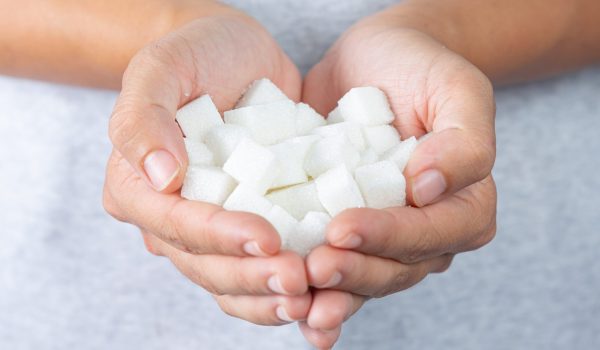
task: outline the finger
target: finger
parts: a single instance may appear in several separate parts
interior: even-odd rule
[[[123,77],[122,90],[117,101],[110,120],[109,135],[114,147],[124,156],[140,177],[156,190],[168,193],[173,192],[181,186],[187,163],[187,156],[183,143],[182,134],[174,118],[183,95],[181,84],[191,85],[187,76],[193,76],[192,72],[181,73],[175,67],[176,63],[163,44],[147,47],[133,58]]]
[[[339,338],[341,331],[341,326],[335,328],[331,330],[324,330],[314,329],[308,326],[307,322],[302,321],[298,323],[300,329],[305,338],[317,349],[331,349],[335,344]]]
[[[476,249],[486,244],[494,237],[496,224],[496,189],[492,176],[438,202],[422,208],[407,207],[391,208],[384,210],[378,210],[365,208],[347,210],[338,215],[328,226],[327,239],[330,245],[340,248],[351,249],[372,255],[394,259],[406,263],[412,263],[448,253],[456,253]]]
[[[428,79],[424,89],[429,109],[419,118],[431,136],[417,147],[405,171],[407,179],[409,201],[415,205],[421,207],[435,201],[442,196],[456,192],[489,176],[495,160],[495,105],[492,85],[486,77],[463,59],[453,57],[445,59],[449,62],[441,66],[434,63],[430,76],[437,76],[437,79]],[[460,73],[460,78],[455,77]]]
[[[309,284],[318,288],[335,289],[372,297],[381,297],[407,289],[421,281],[431,272],[446,269],[452,260],[451,256],[444,255],[409,265],[400,263],[394,260],[367,255],[352,251],[325,246],[321,246],[311,252],[306,261]]]
[[[267,295],[271,294],[296,295],[303,295],[308,289],[303,258],[291,252],[282,252],[275,256],[267,258],[251,257],[236,257],[217,255],[194,255],[180,251],[150,235],[148,239],[152,247],[158,254],[168,257],[178,270],[192,281],[215,295]]]
[[[313,291],[313,301],[307,319],[307,323],[310,328],[325,331],[331,331],[341,327],[342,323],[344,322],[360,309],[367,299],[364,296],[353,294],[347,292],[334,290],[320,290],[318,289]]]
[[[306,319],[311,303],[311,294],[308,292],[303,295],[297,296],[234,296],[228,295],[218,296],[214,296],[220,307],[225,313],[233,317],[239,318],[259,325],[281,325],[297,321]]]
[[[260,256],[272,255],[278,252],[281,242],[277,231],[263,218],[249,213],[225,211],[222,207],[206,203],[186,200],[181,198],[178,193],[172,194],[157,193],[146,185],[133,171],[128,163],[117,153],[113,152],[107,168],[107,181],[105,185],[104,205],[108,212],[115,217],[120,218],[156,235],[162,240],[181,250],[196,254],[217,254],[243,256],[247,255]]]

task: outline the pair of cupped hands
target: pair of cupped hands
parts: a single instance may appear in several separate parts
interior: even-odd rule
[[[122,89],[110,122],[110,135],[114,148],[108,163],[104,195],[104,207],[115,218],[135,225],[141,229],[147,249],[154,254],[167,257],[188,278],[213,294],[221,309],[228,314],[257,324],[278,325],[297,321],[306,339],[318,348],[331,348],[340,335],[342,323],[357,311],[369,298],[385,296],[411,287],[430,274],[448,269],[454,254],[479,248],[491,240],[495,234],[496,192],[491,172],[495,157],[494,101],[491,83],[477,68],[433,38],[417,30],[404,27],[396,21],[392,8],[356,23],[344,34],[303,80],[296,67],[261,25],[237,10],[225,9],[214,15],[193,20],[143,49],[131,60],[123,79]],[[335,106],[337,100],[352,87],[375,86],[385,91],[397,117],[393,124],[404,138],[432,133],[418,147],[405,171],[409,207],[378,210],[364,208],[347,210],[335,217],[327,229],[327,244],[313,250],[305,260],[292,252],[280,251],[280,239],[275,229],[261,217],[248,213],[226,211],[219,206],[182,199],[178,193],[188,164],[182,134],[175,121],[176,109],[202,94],[210,94],[221,111],[231,109],[249,83],[261,77],[268,77],[293,100],[306,102],[325,115]]]

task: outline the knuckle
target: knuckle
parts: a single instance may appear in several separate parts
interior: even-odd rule
[[[232,270],[234,275],[233,277],[238,289],[242,292],[251,293],[255,293],[258,291],[257,284],[260,281],[257,279],[249,279],[247,275],[247,270],[243,268],[244,264],[243,261],[240,265],[242,266],[238,266]]]
[[[166,219],[162,221],[161,233],[163,232],[166,240],[175,244],[182,250],[187,253],[194,254],[195,252],[187,246],[185,238],[185,229],[182,223],[186,219],[185,215],[182,215],[182,210],[183,200],[176,200],[169,209],[166,215]]]
[[[407,284],[410,280],[410,272],[406,269],[402,269],[394,274],[390,280],[384,285],[376,291],[376,293],[371,296],[378,298],[384,297],[397,292],[403,290],[407,288]]]
[[[439,234],[435,228],[434,228],[426,234],[421,235],[417,240],[410,250],[408,250],[404,257],[400,261],[406,264],[413,264],[418,262],[431,255],[435,251],[434,247],[437,245],[433,242],[436,241]]]
[[[452,264],[454,255],[450,254],[452,255],[448,255],[440,266],[436,269],[431,272],[438,273],[442,273],[448,270]]]
[[[487,136],[481,140],[477,140],[474,138],[470,138],[469,145],[471,156],[471,160],[474,165],[472,168],[475,172],[477,179],[481,180],[485,178],[490,174],[494,164],[496,156],[494,142],[489,140]]]
[[[127,150],[133,145],[139,146],[140,137],[139,136],[143,129],[141,128],[142,124],[142,117],[140,113],[134,111],[132,106],[122,104],[116,108],[109,122],[109,136],[113,145],[123,153],[127,153]]]
[[[497,230],[497,226],[495,222],[490,226],[490,227],[482,236],[480,243],[479,241],[480,247],[481,247],[486,245],[492,241],[495,238]]]
[[[216,296],[223,296],[227,294],[224,289],[224,288],[207,276],[204,271],[194,268],[194,281],[203,288],[210,293]]]
[[[236,313],[234,312],[234,308],[232,308],[227,298],[221,295],[213,295],[213,296],[217,302],[222,311],[229,316],[234,317],[238,317]]]
[[[103,207],[108,214],[117,220],[123,222],[125,221],[125,218],[116,202],[110,193],[106,184],[105,184],[103,192],[103,196],[102,201]]]
[[[144,245],[147,251],[151,254],[155,256],[162,256],[155,243],[158,243],[154,240],[153,240],[150,234],[144,233],[144,231],[141,232],[143,239]]]

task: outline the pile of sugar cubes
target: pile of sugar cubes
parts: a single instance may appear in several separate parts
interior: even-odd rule
[[[395,119],[386,96],[380,89],[372,87],[360,87],[349,90],[326,120],[307,104],[293,102],[267,78],[253,82],[233,110],[226,111],[223,119],[208,95],[201,96],[181,108],[178,112],[176,118],[184,134],[189,163],[181,194],[186,199],[207,202],[223,206],[226,210],[250,212],[261,216],[271,223],[281,236],[282,249],[292,250],[303,256],[325,241],[325,230],[332,218],[347,208],[367,207],[380,209],[405,205],[405,179],[402,172],[418,142],[414,137],[401,141],[400,136],[390,123]]]

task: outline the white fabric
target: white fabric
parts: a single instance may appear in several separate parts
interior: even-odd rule
[[[116,93],[0,77],[0,311],[0,349],[309,349],[295,325],[262,328],[224,315],[206,292],[186,280],[165,260],[146,254],[136,228],[112,220],[100,207],[105,164],[110,150],[106,126]],[[339,349],[591,349],[600,347],[600,263],[596,260],[600,249],[599,221],[600,191],[600,137],[600,69],[590,69],[551,80],[498,91],[498,158],[495,171],[499,194],[498,237],[482,250],[458,256],[449,272],[431,277],[406,292],[368,303],[345,327]],[[355,20],[394,1],[239,1],[237,2],[265,23],[305,72],[340,32]]]

